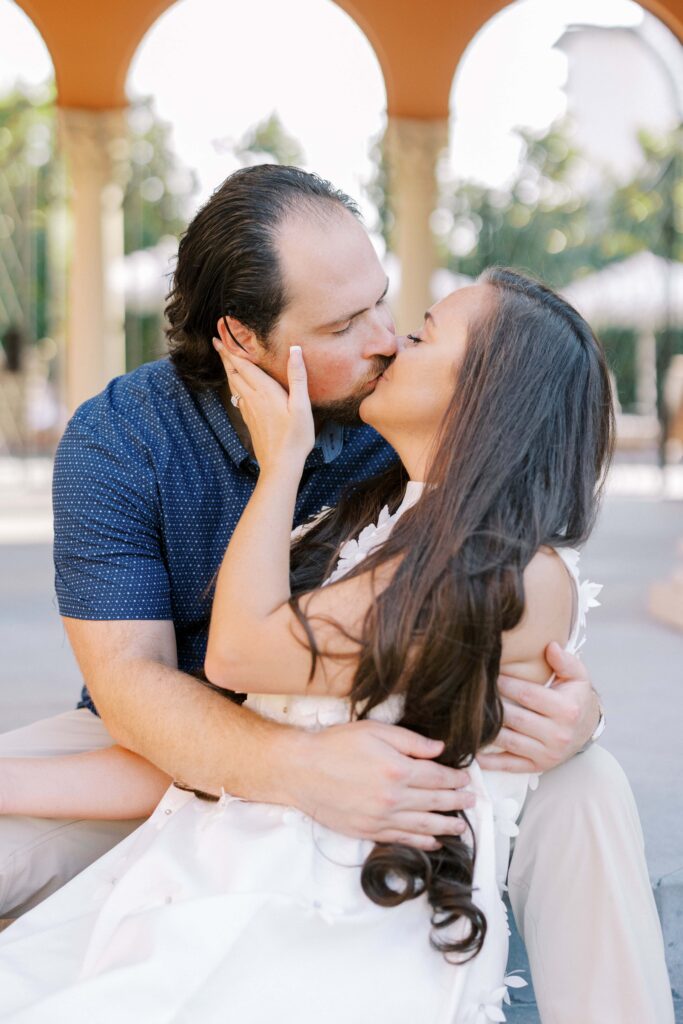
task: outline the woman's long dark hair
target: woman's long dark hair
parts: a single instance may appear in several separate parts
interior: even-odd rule
[[[455,380],[452,401],[440,429],[422,498],[398,520],[389,538],[344,579],[397,559],[394,577],[367,612],[358,642],[358,662],[350,694],[356,714],[361,719],[398,689],[406,696],[401,725],[446,744],[440,762],[457,767],[467,766],[480,748],[494,740],[502,725],[502,708],[497,689],[502,634],[518,625],[525,607],[523,572],[541,545],[574,546],[583,543],[591,531],[613,443],[613,411],[610,380],[602,349],[586,322],[566,301],[541,284],[510,269],[493,268],[479,279],[493,290],[493,312],[470,326],[466,354]],[[458,837],[444,836],[438,851],[428,853],[399,844],[377,844],[363,866],[361,882],[369,899],[390,907],[425,892],[432,907],[432,944],[447,954],[466,959],[480,952],[487,922],[471,897],[475,849]],[[312,653],[312,673],[320,651],[297,596],[318,586],[335,565],[341,543],[375,520],[383,506],[398,507],[407,478],[400,464],[376,478],[352,486],[337,507],[297,543],[292,552],[292,606],[307,634]],[[444,931],[461,918],[460,939]]]

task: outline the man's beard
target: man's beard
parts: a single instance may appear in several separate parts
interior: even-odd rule
[[[391,365],[393,358],[385,357],[377,357],[373,371],[358,390],[345,398],[336,400],[313,407],[314,414],[321,420],[336,422],[344,426],[356,427],[364,424],[359,413],[360,406],[364,400],[371,392],[366,390],[368,384],[375,379]]]

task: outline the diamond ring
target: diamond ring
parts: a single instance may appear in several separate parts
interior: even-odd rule
[[[231,394],[231,403],[235,408],[239,408],[239,403],[241,399],[241,396],[237,394],[233,394],[232,396]]]

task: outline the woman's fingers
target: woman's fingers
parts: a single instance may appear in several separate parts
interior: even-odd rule
[[[228,378],[228,382],[231,386],[236,386],[236,382],[239,378],[240,386],[254,388],[259,383],[257,373],[269,380],[271,379],[267,375],[247,359],[235,355],[227,350],[220,339],[213,338],[214,347],[221,359]]]
[[[304,409],[310,408],[310,400],[308,392],[307,374],[302,352],[301,346],[291,346],[288,364],[289,406]]]

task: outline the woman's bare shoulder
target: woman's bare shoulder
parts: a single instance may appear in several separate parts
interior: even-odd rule
[[[524,573],[525,608],[521,621],[515,629],[503,634],[502,669],[505,673],[544,683],[551,676],[551,670],[545,659],[544,652],[550,642],[556,641],[562,646],[566,645],[571,631],[574,603],[573,583],[566,565],[554,549],[544,547],[539,549],[528,565]]]

